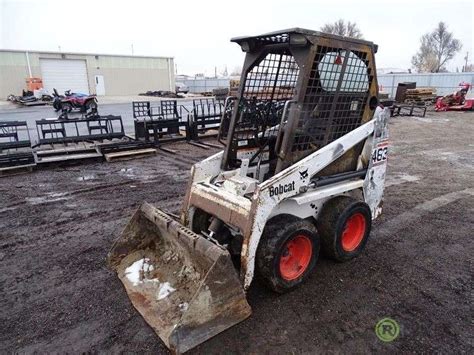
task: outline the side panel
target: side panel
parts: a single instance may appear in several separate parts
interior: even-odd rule
[[[373,219],[378,217],[382,211],[382,204],[385,181],[388,155],[389,145],[388,122],[390,115],[389,108],[386,108],[382,111],[378,111],[374,132],[371,148],[372,153],[369,162],[368,172],[365,179],[363,188],[365,201],[369,206],[371,210]]]
[[[350,180],[328,186],[315,189],[284,200],[273,209],[269,217],[269,219],[277,215],[286,214],[292,215],[302,219],[310,218],[311,217],[317,220],[319,214],[325,202],[337,195],[347,195],[360,200],[362,195],[361,190],[364,180]]]
[[[293,197],[308,189],[310,182],[310,178],[337,159],[354,146],[368,137],[374,132],[375,119],[359,127],[333,142],[329,144],[276,175],[259,186],[255,192],[251,210],[251,217],[244,232],[244,241],[242,246],[241,263],[242,264],[241,275],[245,290],[249,287],[254,275],[255,259],[256,252],[261,235],[267,221],[278,204],[285,199]],[[377,112],[382,111],[378,107]]]
[[[186,192],[181,211],[181,223],[186,226],[191,227],[187,224],[190,222],[190,215],[191,211],[190,206],[191,188],[194,183],[216,176],[220,173],[221,169],[220,168],[223,155],[223,150],[211,156],[204,160],[193,165],[191,169],[191,175],[187,187]]]

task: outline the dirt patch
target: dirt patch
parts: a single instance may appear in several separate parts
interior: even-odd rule
[[[255,281],[249,292],[249,301],[253,309],[252,317],[198,347],[193,353],[220,353],[230,350],[237,353],[308,352],[472,352],[472,256],[474,252],[471,237],[474,220],[473,199],[474,145],[472,141],[474,113],[428,113],[426,121],[413,118],[395,118],[390,125],[393,147],[389,160],[389,174],[383,214],[376,222],[365,253],[356,260],[341,264],[320,258],[315,272],[304,286],[286,295],[274,295]],[[179,210],[192,163],[216,152],[181,143],[171,145],[180,155],[161,153],[154,157],[108,164],[94,163],[48,169],[0,180],[0,319],[0,349],[6,352],[86,352],[93,351],[156,353],[166,353],[165,347],[132,306],[120,281],[105,265],[106,255],[134,211],[144,200],[176,214]],[[391,343],[382,343],[374,334],[375,323],[383,317],[392,317],[402,326],[399,338]]]

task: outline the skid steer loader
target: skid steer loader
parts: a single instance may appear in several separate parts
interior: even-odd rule
[[[388,145],[388,110],[378,105],[376,72],[374,57],[377,46],[370,42],[296,28],[252,37],[232,38],[246,54],[238,95],[235,99],[224,150],[194,165],[179,220],[147,203],[139,208],[109,253],[108,263],[117,272],[133,304],[169,348],[178,353],[186,351],[248,317],[252,312],[244,294],[256,275],[275,292],[285,292],[299,286],[314,269],[320,250],[337,261],[346,261],[358,256],[365,247],[371,228],[371,221],[381,213]]]

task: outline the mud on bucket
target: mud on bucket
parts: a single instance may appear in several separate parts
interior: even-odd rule
[[[184,352],[192,348],[246,318],[252,313],[227,250],[199,236],[150,204],[144,203],[135,213],[120,237],[115,243],[108,255],[108,265],[116,271],[126,290],[133,305],[160,337],[167,347],[178,353]]]

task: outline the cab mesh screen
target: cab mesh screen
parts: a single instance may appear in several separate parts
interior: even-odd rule
[[[291,150],[294,151],[315,150],[337,139],[360,126],[368,98],[370,85],[373,79],[373,75],[368,67],[367,53],[322,46],[318,46],[310,75],[303,105],[298,114],[298,124]]]
[[[233,142],[239,144],[238,142],[253,141],[253,146],[263,146],[267,143],[264,138],[273,136],[276,134],[283,110],[285,102],[292,99],[295,93],[295,87],[299,72],[298,66],[294,59],[290,54],[284,53],[270,53],[247,73],[242,97],[239,103],[236,125],[234,129]]]

